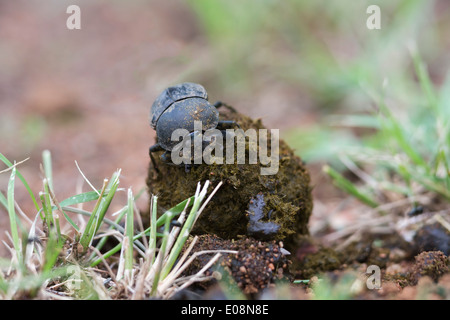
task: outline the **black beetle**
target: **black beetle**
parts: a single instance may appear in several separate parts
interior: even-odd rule
[[[207,93],[204,87],[198,84],[186,82],[167,88],[157,97],[152,106],[150,112],[150,125],[156,131],[157,137],[157,143],[149,148],[149,154],[155,170],[159,171],[154,160],[152,153],[159,151],[166,151],[160,156],[163,161],[169,163],[169,154],[179,141],[172,141],[172,132],[177,129],[185,129],[192,134],[194,131],[194,121],[201,121],[203,130],[213,129],[216,128],[222,130],[228,127],[236,126],[239,127],[235,121],[227,120],[219,120],[219,113],[217,108],[224,106],[234,111],[233,108],[219,101],[211,105],[208,101]],[[185,164],[186,171],[189,171],[191,165]]]

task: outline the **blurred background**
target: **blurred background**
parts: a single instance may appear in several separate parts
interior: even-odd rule
[[[312,223],[342,200],[342,194],[333,188],[321,170],[323,163],[336,163],[336,152],[343,147],[360,143],[359,138],[372,130],[370,123],[355,130],[336,125],[336,115],[357,114],[360,125],[376,107],[370,94],[384,88],[395,93],[395,107],[407,113],[412,112],[410,102],[419,99],[411,52],[417,50],[425,61],[433,83],[439,86],[444,82],[450,63],[450,5],[449,1],[411,0],[316,1],[234,0],[129,0],[71,0],[17,0],[0,2],[0,152],[12,161],[29,160],[18,167],[37,195],[41,187],[40,163],[42,151],[48,149],[52,152],[55,191],[61,200],[75,193],[83,180],[75,164],[75,160],[88,179],[97,187],[118,168],[122,168],[121,187],[133,186],[135,192],[144,187],[148,164],[148,147],[154,143],[155,134],[148,124],[149,109],[157,95],[167,86],[186,81],[201,83],[207,90],[211,101],[221,100],[252,117],[261,118],[267,127],[280,129],[281,134],[307,163],[313,177],[315,208]],[[81,30],[68,30],[66,9],[73,3],[81,8]],[[366,9],[374,3],[381,8],[381,30],[368,30]],[[21,183],[16,184],[16,199],[27,214],[34,216],[32,203]],[[9,176],[0,173],[0,190],[5,191]],[[7,223],[7,213],[1,208],[0,223]]]

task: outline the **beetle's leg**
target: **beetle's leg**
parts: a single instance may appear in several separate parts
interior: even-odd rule
[[[154,158],[152,154],[154,152],[162,151],[164,149],[158,144],[160,143],[156,143],[156,144],[150,147],[149,150],[149,155],[151,159],[153,166],[155,169],[158,174],[160,172],[157,166]]]
[[[170,156],[171,152],[169,151],[165,151],[160,157],[161,160],[166,163],[170,165],[174,165],[171,160]],[[194,166],[191,164],[185,164],[185,172],[188,173],[189,173],[191,169]]]
[[[220,120],[216,128],[219,130],[230,129],[234,127],[236,127],[239,129],[241,129],[240,125],[235,121],[233,120]]]
[[[231,106],[226,104],[221,101],[218,101],[213,104],[215,106],[213,107],[219,108],[223,106],[230,110],[231,111],[235,113],[237,113],[236,109],[235,109]]]

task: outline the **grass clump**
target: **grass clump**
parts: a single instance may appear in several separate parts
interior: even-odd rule
[[[105,179],[101,189],[78,194],[59,202],[54,192],[50,151],[43,151],[43,189],[37,199],[28,184],[17,168],[18,163],[12,163],[0,153],[0,160],[8,166],[1,174],[10,174],[6,195],[0,192],[0,203],[9,214],[10,228],[8,234],[10,243],[4,242],[11,254],[11,259],[1,258],[0,263],[0,299],[122,299],[169,298],[187,283],[204,280],[203,274],[195,275],[194,281],[188,277],[180,277],[180,270],[186,269],[184,259],[178,260],[183,247],[196,220],[220,185],[206,198],[209,180],[202,186],[198,184],[195,194],[167,211],[157,219],[157,197],[153,196],[151,200],[152,217],[150,227],[145,230],[135,230],[135,222],[140,216],[135,202],[141,193],[135,197],[131,188],[127,188],[127,200],[114,221],[105,217],[116,194],[124,189],[119,188],[121,170],[114,171],[110,179]],[[35,206],[36,211],[34,219],[30,219],[22,211],[14,199],[14,191],[17,178],[24,184]],[[120,242],[110,250],[102,250],[109,237],[114,237]],[[95,201],[95,204],[90,212],[74,206]],[[77,224],[71,218],[73,214],[88,217],[87,221]]]
[[[360,82],[360,90],[373,100],[365,112],[346,115],[330,115],[321,127],[326,134],[318,135],[316,144],[302,145],[302,141],[313,140],[314,132],[304,133],[299,131],[293,132],[290,140],[295,148],[313,156],[309,158],[310,162],[327,163],[322,168],[336,186],[359,201],[362,207],[357,221],[344,229],[328,234],[325,238],[332,242],[347,236],[352,236],[343,245],[360,238],[365,231],[380,234],[400,233],[410,240],[411,230],[433,221],[438,222],[448,231],[448,221],[450,192],[450,72],[440,86],[434,84],[428,72],[424,61],[413,41],[408,47],[410,54],[411,69],[408,77],[403,77],[401,81],[396,81],[396,74],[391,74],[378,89],[367,82]],[[409,219],[415,212],[425,213],[416,219]],[[325,143],[320,142],[321,137],[325,137]]]
[[[416,50],[412,47],[411,51],[418,84],[417,90],[421,92],[420,98],[413,101],[406,101],[407,105],[402,109],[388,92],[388,85],[386,81],[382,94],[367,91],[372,96],[377,107],[377,113],[370,116],[375,124],[373,134],[363,137],[363,144],[357,147],[344,149],[339,156],[344,166],[364,183],[363,191],[352,182],[331,168],[327,166],[323,170],[330,175],[335,183],[344,190],[372,207],[377,207],[388,199],[409,198],[414,205],[420,195],[428,194],[430,198],[438,198],[448,202],[450,198],[450,135],[449,98],[450,75],[440,90],[433,85],[427,71],[424,63]],[[371,173],[364,172],[363,168],[369,168]],[[345,121],[345,117],[340,118]]]

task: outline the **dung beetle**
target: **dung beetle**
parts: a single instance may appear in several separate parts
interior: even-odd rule
[[[159,172],[152,154],[154,152],[165,151],[160,157],[163,162],[170,163],[170,153],[179,141],[172,141],[172,132],[177,129],[185,129],[192,134],[194,133],[194,121],[201,121],[202,125],[202,130],[214,129],[215,128],[222,130],[234,126],[240,127],[235,121],[229,120],[219,120],[219,113],[217,108],[224,106],[234,111],[233,108],[219,101],[212,105],[208,101],[208,96],[204,87],[195,83],[185,82],[165,89],[156,99],[153,104],[150,111],[150,125],[156,132],[158,142],[149,148],[149,154],[155,170]],[[185,166],[186,171],[190,170],[191,165],[187,164]]]

